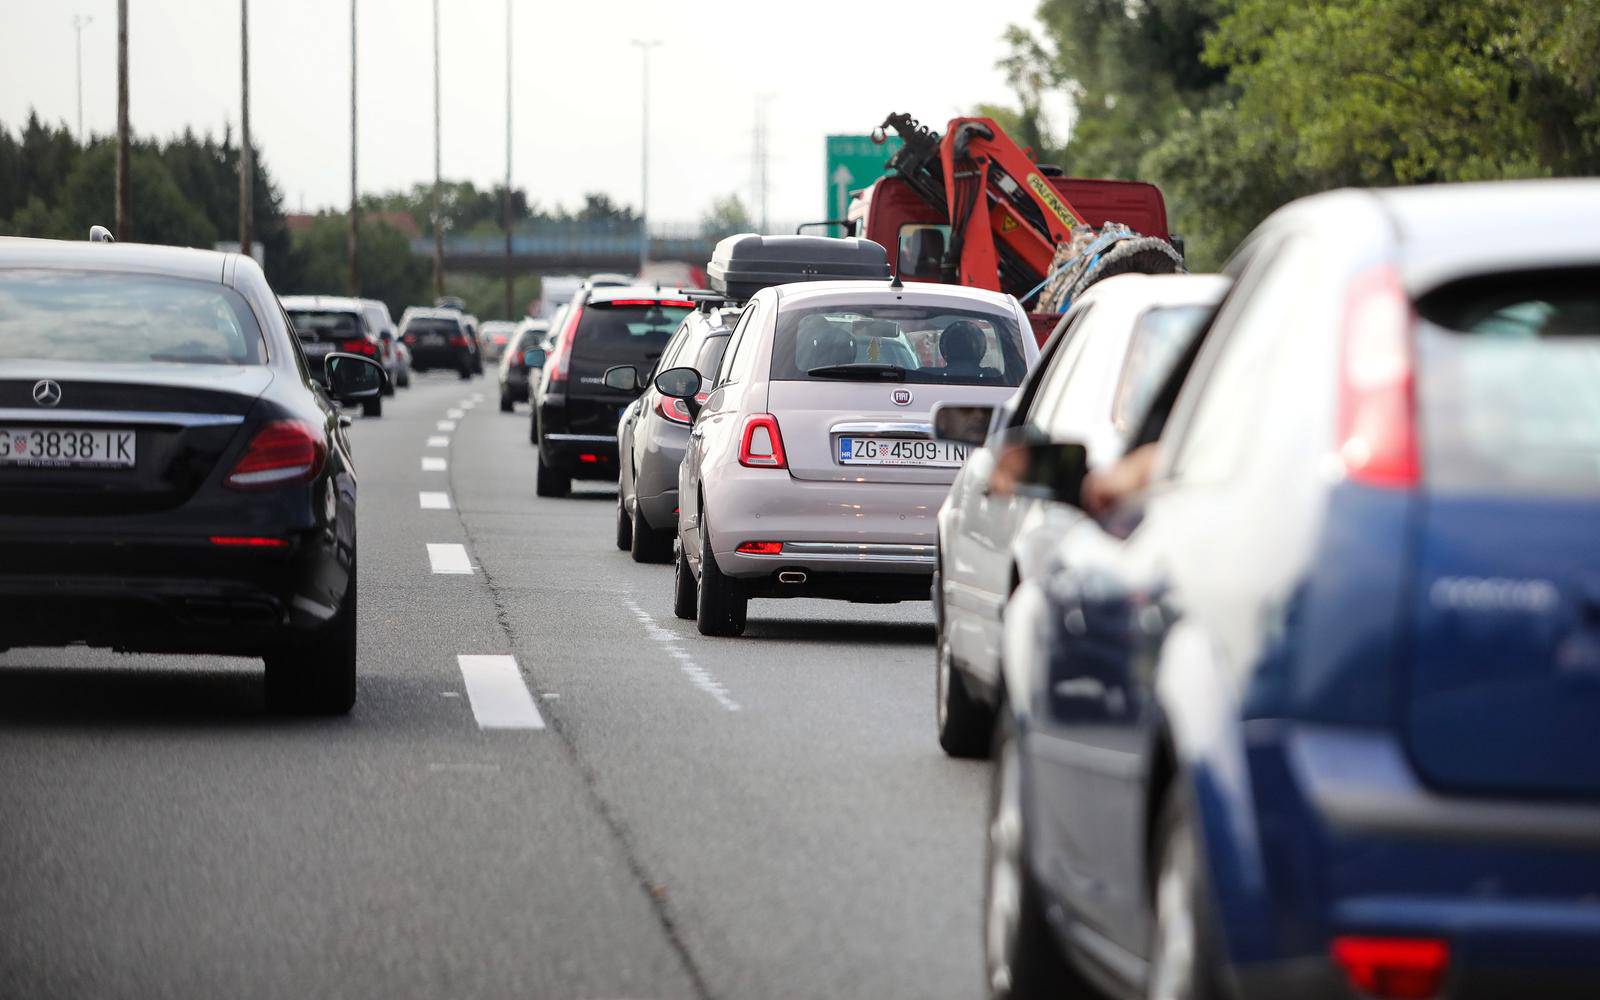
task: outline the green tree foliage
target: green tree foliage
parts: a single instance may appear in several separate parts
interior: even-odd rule
[[[384,221],[364,218],[360,224],[360,297],[381,299],[388,305],[392,315],[398,318],[405,307],[427,301],[431,277],[430,265],[426,260],[412,255],[407,236]],[[317,216],[309,227],[294,238],[294,252],[300,263],[301,274],[297,284],[276,286],[281,294],[348,295],[348,223],[345,215],[329,213]]]
[[[756,227],[741,199],[734,192],[725,196],[714,199],[710,208],[701,218],[700,229],[703,236],[710,239],[720,239],[727,236],[742,233],[754,232]]]

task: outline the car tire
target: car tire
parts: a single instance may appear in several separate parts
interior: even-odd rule
[[[695,620],[697,616],[697,585],[681,545],[675,545],[675,555],[673,612],[678,619],[689,621]]]
[[[737,580],[722,573],[715,560],[709,540],[709,526],[702,510],[700,522],[701,571],[697,589],[696,620],[698,631],[704,636],[737,637],[745,631],[748,601]]]
[[[537,447],[538,441],[538,429],[537,416],[536,414],[530,418],[529,431],[529,442]]]
[[[513,400],[503,388],[500,394],[500,401],[499,403],[501,412],[508,413],[514,412],[515,405]]]
[[[364,417],[381,417],[383,405],[381,396],[366,400],[362,402],[362,412]]]
[[[1151,956],[1145,996],[1166,1000],[1220,1000],[1223,994],[1215,978],[1221,954],[1207,902],[1210,896],[1197,832],[1192,800],[1180,780],[1175,781],[1165,797],[1154,837],[1154,887],[1150,898]]]
[[[983,908],[983,946],[985,979],[989,997],[995,1000],[1043,1000],[1047,998],[1095,998],[1100,997],[1066,961],[1046,917],[1043,902],[1027,863],[1022,757],[1015,724],[1005,715],[996,730],[986,842]]]
[[[381,395],[385,397],[393,397],[396,392],[396,380],[392,377],[385,377],[384,384],[382,390]]]
[[[642,513],[642,505],[636,501],[631,521],[631,540],[630,553],[634,562],[644,564],[663,564],[672,560],[674,533],[660,531],[651,527]]]
[[[411,373],[409,368],[402,369],[397,379],[397,385],[401,388],[409,388],[411,384]]]
[[[964,677],[954,663],[949,641],[941,628],[936,645],[936,729],[939,743],[949,757],[964,759],[980,759],[989,756],[994,735],[994,716],[992,710],[969,694]]]
[[[634,543],[634,523],[626,508],[619,483],[618,497],[615,522],[615,541],[617,549],[621,551],[630,551]]]
[[[537,454],[537,460],[535,490],[537,496],[543,497],[560,498],[570,496],[572,484],[572,478],[553,469],[545,462],[541,447]]]
[[[343,604],[334,619],[314,637],[265,656],[265,691],[267,707],[271,711],[290,714],[347,715],[354,705],[356,693],[358,597],[356,565],[352,560],[349,585]]]

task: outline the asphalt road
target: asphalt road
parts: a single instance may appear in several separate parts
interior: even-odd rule
[[[932,623],[928,605],[864,606],[807,601],[753,601],[744,639],[705,639],[670,613],[671,567],[635,565],[612,545],[615,488],[583,483],[572,500],[534,498],[527,412],[498,413],[492,380],[422,377],[351,431],[360,471],[360,674],[358,704],[348,719],[303,721],[263,715],[259,661],[117,655],[97,650],[16,650],[0,655],[0,997],[971,997],[982,993],[979,928],[987,765],[946,760],[933,738]],[[422,493],[445,493],[449,506],[424,509]],[[433,572],[454,554],[471,572]]]

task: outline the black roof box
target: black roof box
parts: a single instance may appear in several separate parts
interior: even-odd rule
[[[724,237],[715,247],[707,271],[712,289],[735,300],[746,300],[763,288],[786,283],[825,280],[889,279],[890,273],[886,251],[881,245],[866,239],[794,235],[766,236],[750,233]]]

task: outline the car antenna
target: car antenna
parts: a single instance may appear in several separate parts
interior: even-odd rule
[[[93,243],[114,243],[115,239],[110,230],[103,226],[99,225],[94,225],[90,228],[88,240]]]
[[[889,287],[896,290],[903,289],[903,285],[897,271],[892,276]]]

